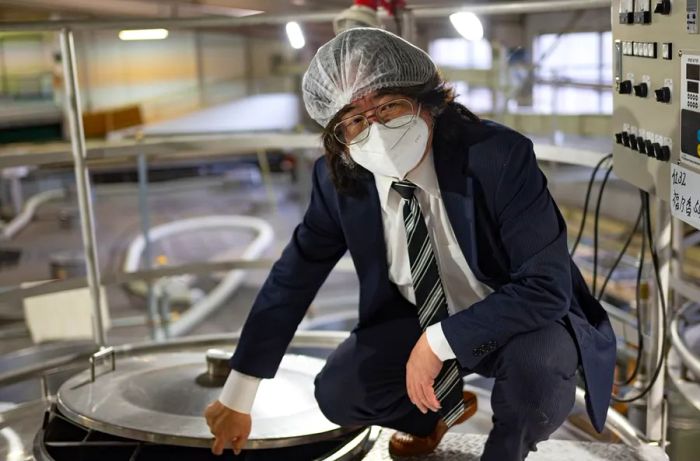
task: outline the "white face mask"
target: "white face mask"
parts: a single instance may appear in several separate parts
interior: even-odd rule
[[[395,120],[400,123],[404,117],[408,119],[415,117],[413,121],[399,128],[388,128],[377,122],[373,123],[367,128],[370,132],[366,140],[349,146],[349,153],[354,161],[373,173],[403,180],[407,173],[417,166],[422,158],[425,151],[430,132],[428,125],[420,116],[406,115]]]

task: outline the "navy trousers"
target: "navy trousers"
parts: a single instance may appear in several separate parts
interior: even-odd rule
[[[522,461],[539,441],[545,440],[563,423],[573,406],[575,397],[576,373],[579,362],[576,346],[568,329],[561,320],[541,329],[512,337],[510,341],[484,358],[474,370],[461,368],[462,376],[474,372],[482,376],[495,378],[491,399],[493,414],[493,425],[481,457],[482,461]],[[412,349],[422,333],[416,317],[402,317],[363,328],[357,328],[328,358],[324,367],[315,378],[315,396],[321,410],[329,420],[341,426],[378,425],[421,436],[431,434],[440,416],[431,411],[424,415],[408,398],[405,379],[405,367]]]

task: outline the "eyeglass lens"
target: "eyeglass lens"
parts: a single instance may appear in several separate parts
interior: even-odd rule
[[[413,115],[413,107],[410,101],[403,99],[396,99],[385,103],[376,107],[374,113],[378,122],[387,127],[392,128],[397,128],[407,125],[413,118],[400,118],[409,115]],[[341,121],[334,127],[334,134],[338,141],[347,145],[357,143],[363,141],[369,135],[369,130],[365,130],[370,126],[370,122],[364,114],[358,114]]]

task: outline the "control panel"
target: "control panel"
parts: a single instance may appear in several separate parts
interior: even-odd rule
[[[698,0],[612,0],[613,62],[614,84],[612,125],[614,169],[617,176],[667,201],[670,196],[670,163],[677,163],[700,173],[700,38],[698,34]]]

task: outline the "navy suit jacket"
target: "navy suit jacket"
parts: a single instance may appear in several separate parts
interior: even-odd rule
[[[605,311],[590,293],[578,269],[569,256],[565,223],[547,188],[546,179],[537,164],[531,140],[495,122],[465,122],[462,140],[457,146],[433,143],[433,158],[443,201],[459,245],[475,277],[495,290],[482,300],[442,321],[444,333],[461,366],[471,369],[485,357],[515,335],[537,329],[562,318],[570,325],[579,352],[586,388],[587,411],[595,428],[602,432],[610,400],[616,351],[616,340]],[[408,312],[416,308],[403,298],[388,277],[388,267],[379,200],[373,177],[363,180],[365,195],[358,197],[338,193],[333,185],[325,160],[315,162],[311,200],[306,213],[260,291],[242,330],[240,340],[230,363],[234,370],[257,377],[272,378],[305,312],[334,265],[349,250],[360,282],[358,328],[395,317],[398,306]]]

